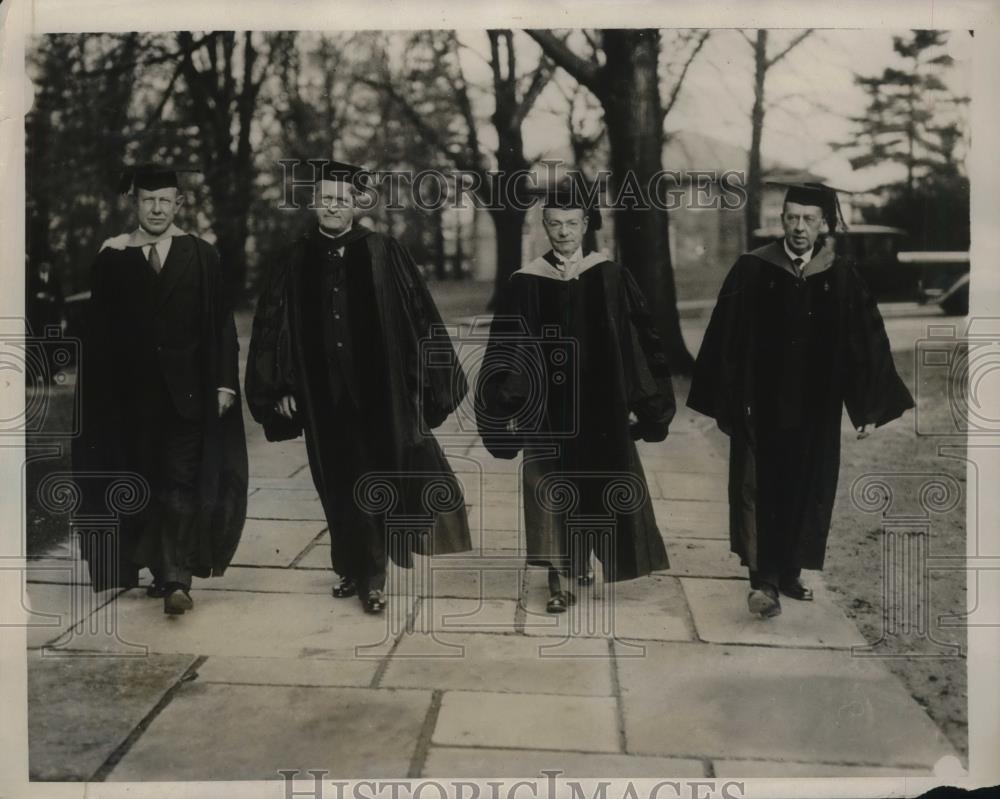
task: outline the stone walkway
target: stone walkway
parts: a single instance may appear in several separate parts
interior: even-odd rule
[[[605,588],[599,581],[568,615],[547,615],[545,572],[524,567],[516,462],[495,460],[451,418],[439,437],[463,482],[476,551],[418,563],[413,572],[391,570],[392,597],[386,618],[365,616],[357,601],[330,598],[329,540],[301,441],[270,445],[248,420],[251,479],[248,524],[233,565],[223,578],[195,581],[195,612],[171,619],[140,590],[94,595],[79,582],[67,548],[31,563],[28,577],[30,770],[33,780],[275,780],[279,769],[325,769],[331,777],[536,776],[541,769],[560,769],[569,776],[745,777],[926,775],[939,758],[955,750],[882,663],[851,651],[865,642],[812,574],[815,603],[784,602],[782,616],[765,622],[747,614],[745,576],[727,545],[724,441],[708,420],[681,410],[665,443],[639,449],[672,564],[671,571]]]

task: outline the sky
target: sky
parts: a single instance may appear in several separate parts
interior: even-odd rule
[[[903,63],[892,49],[892,34],[907,35],[909,31],[827,29],[815,31],[768,72],[766,90],[769,103],[762,148],[765,161],[776,160],[790,167],[806,169],[824,176],[829,184],[851,191],[861,191],[900,177],[902,168],[894,165],[860,171],[851,168],[846,155],[832,151],[829,142],[850,140],[852,126],[847,117],[864,113],[868,98],[854,82],[854,74],[877,75],[888,66],[899,66]],[[745,149],[750,145],[753,59],[751,48],[737,30],[715,29],[692,65],[666,125],[668,131],[681,130],[700,132]],[[529,157],[552,150],[566,151],[567,139],[563,117],[567,101],[557,87],[550,84],[524,125],[525,142]],[[971,37],[967,31],[952,31],[947,50],[956,63],[946,76],[946,82],[957,95],[969,95]],[[484,31],[462,32],[460,39],[468,48],[462,63],[471,82],[488,84],[488,42]],[[518,71],[528,72],[537,61],[539,49],[526,34],[517,33]],[[768,54],[778,53],[800,30],[771,30]],[[491,111],[491,99],[485,91],[478,100],[485,119]],[[560,71],[559,80],[563,87],[572,87],[573,81]],[[732,169],[746,165],[723,165]]]

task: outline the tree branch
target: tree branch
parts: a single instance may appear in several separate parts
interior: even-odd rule
[[[701,33],[694,47],[685,62],[682,68],[679,76],[668,97],[663,109],[662,117],[665,121],[667,115],[674,105],[676,101],[687,73],[693,61],[700,51],[711,34],[711,29],[707,29]]]
[[[565,42],[547,30],[527,29],[526,33],[537,42],[544,52],[557,66],[562,68],[578,82],[585,86],[599,98],[603,99],[606,95],[602,69],[595,61],[582,58],[572,51]]]
[[[813,33],[813,29],[806,29],[789,43],[785,48],[772,58],[766,61],[765,69],[769,69],[782,59],[793,49],[801,43],[806,38]]]
[[[544,55],[533,75],[528,88],[524,94],[514,115],[515,124],[519,127],[550,80],[554,70],[554,66]]]
[[[392,101],[414,127],[419,135],[429,144],[454,163],[457,168],[467,171],[483,173],[479,166],[456,150],[440,133],[437,129],[427,123],[423,115],[417,112],[410,104],[396,89],[392,83],[376,81],[366,77],[358,75],[355,79],[360,83],[381,93]]]

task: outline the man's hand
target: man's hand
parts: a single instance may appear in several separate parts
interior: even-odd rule
[[[276,411],[283,417],[290,420],[292,419],[293,414],[297,412],[297,406],[293,395],[287,395],[276,403]]]
[[[232,392],[219,389],[217,392],[218,416],[221,417],[231,408],[235,401],[235,396]]]
[[[857,428],[857,439],[860,440],[865,438],[869,436],[873,428],[874,425],[866,424]]]

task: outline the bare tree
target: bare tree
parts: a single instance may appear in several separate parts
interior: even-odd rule
[[[620,259],[633,271],[651,306],[663,336],[671,369],[676,373],[688,373],[694,363],[681,335],[672,265],[669,252],[669,222],[666,210],[657,208],[647,192],[655,175],[663,169],[664,119],[677,98],[688,68],[707,39],[709,31],[696,32],[674,86],[665,97],[661,94],[660,65],[661,35],[657,29],[603,29],[594,34],[583,32],[591,52],[586,56],[576,53],[563,38],[548,30],[527,30],[551,60],[589,90],[601,102],[609,143],[612,192],[617,196],[627,184],[640,200],[615,209],[615,238]]]
[[[184,110],[198,128],[198,147],[212,201],[217,247],[226,270],[227,283],[234,293],[241,294],[246,284],[247,262],[246,244],[249,231],[249,214],[253,199],[255,170],[251,134],[258,109],[257,99],[264,83],[272,71],[272,57],[295,33],[219,32],[197,45],[191,32],[180,32],[176,34],[179,47],[178,74],[188,89],[182,96]]]
[[[754,101],[751,113],[751,142],[748,155],[747,200],[745,207],[745,222],[747,241],[751,240],[753,231],[759,226],[763,178],[761,149],[766,111],[765,98],[765,86],[768,72],[812,33],[812,29],[807,29],[799,33],[773,55],[768,56],[768,45],[769,31],[765,29],[758,29],[754,38],[741,30],[740,33],[752,49],[754,56]]]
[[[495,104],[490,120],[496,131],[498,145],[495,152],[489,153],[482,144],[479,121],[475,114],[472,93],[459,57],[462,47],[454,31],[429,31],[414,35],[408,57],[416,46],[426,50],[417,72],[410,57],[408,77],[386,74],[376,80],[365,75],[358,79],[382,92],[393,101],[423,140],[431,145],[452,166],[471,175],[477,184],[475,193],[487,208],[495,227],[497,268],[494,292],[489,307],[496,307],[512,273],[521,267],[523,230],[528,204],[528,172],[535,163],[525,156],[522,125],[552,75],[553,67],[544,57],[526,74],[519,74],[513,32],[507,29],[487,31],[490,50],[489,64],[492,81],[491,91]]]

